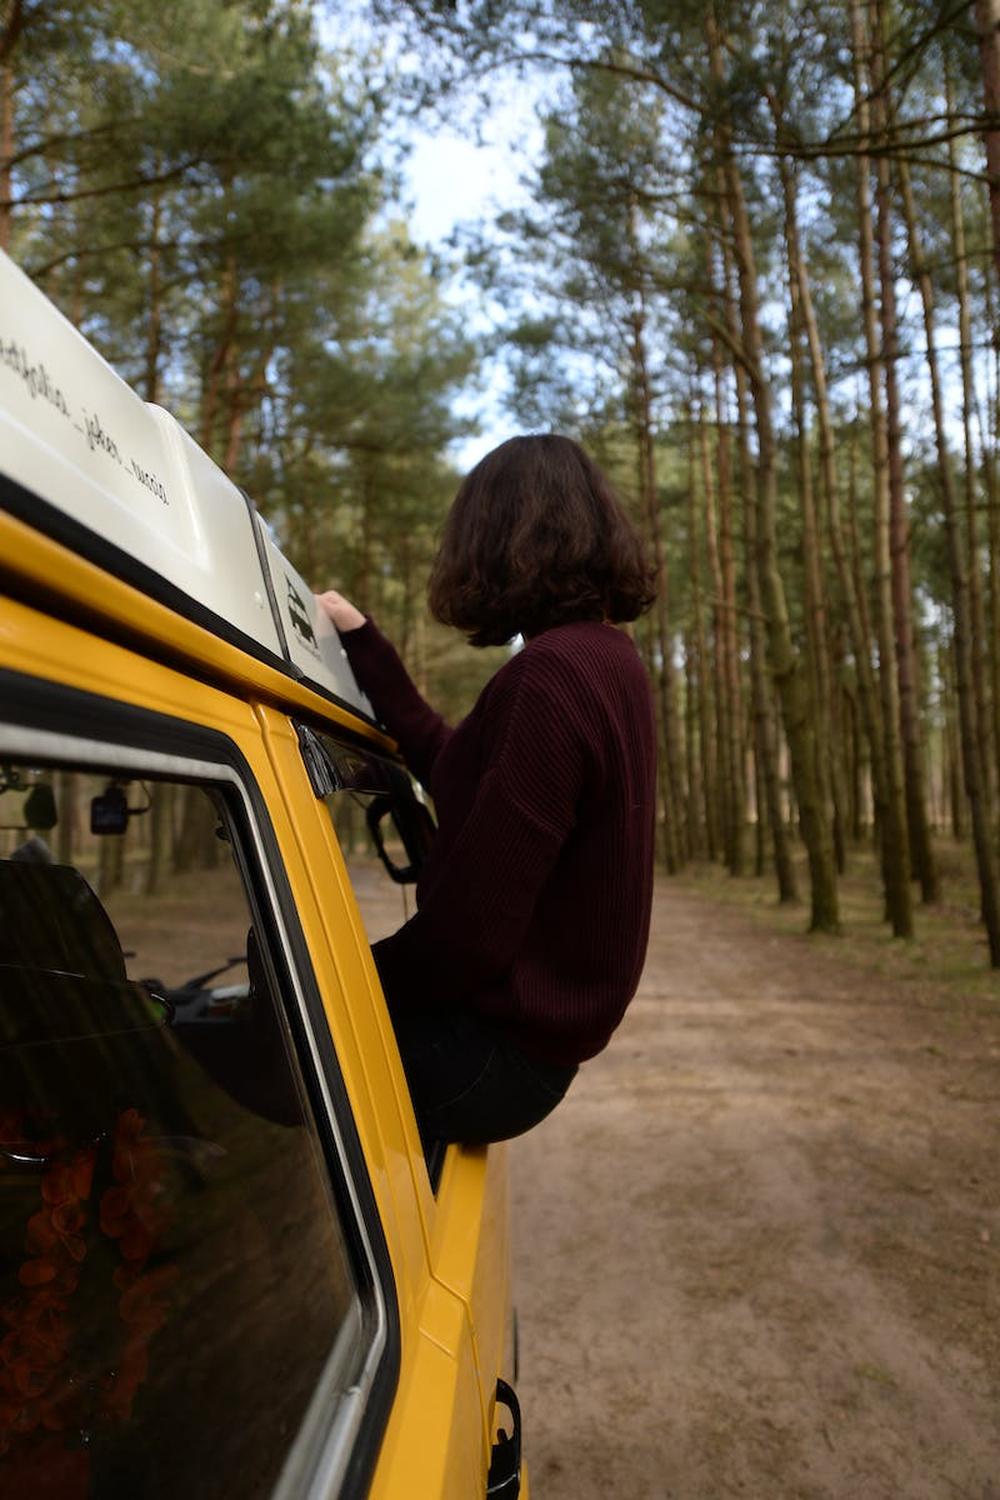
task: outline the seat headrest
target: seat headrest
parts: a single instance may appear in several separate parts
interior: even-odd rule
[[[110,916],[79,870],[72,866],[4,860],[0,860],[0,964],[39,969],[119,981],[126,978],[125,962],[121,945]]]

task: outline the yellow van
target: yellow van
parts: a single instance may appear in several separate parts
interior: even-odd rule
[[[144,404],[6,257],[0,256],[0,1412],[0,1492],[9,1500],[365,1496],[397,1500],[527,1496],[514,1391],[505,1149],[451,1148],[425,1160],[369,943],[399,923],[432,826],[430,812],[356,684],[336,635],[250,503],[164,410]],[[344,846],[364,834],[382,859],[345,860]]]

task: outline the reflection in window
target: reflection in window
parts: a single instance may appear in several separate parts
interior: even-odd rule
[[[0,1493],[38,1497],[200,1497],[270,1493],[322,1379],[329,1421],[337,1392],[355,1380],[364,1357],[360,1303],[303,1089],[234,855],[234,830],[219,795],[202,787],[156,781],[116,784],[85,773],[0,767],[0,1289]]]

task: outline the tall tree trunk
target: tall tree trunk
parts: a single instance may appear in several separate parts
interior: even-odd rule
[[[689,842],[684,813],[686,799],[683,783],[675,674],[669,619],[668,579],[658,499],[655,446],[652,424],[652,404],[645,347],[645,302],[640,286],[635,293],[631,323],[631,345],[634,398],[633,404],[638,454],[641,499],[657,575],[657,597],[653,612],[659,657],[657,677],[666,762],[667,806],[668,827],[665,831],[668,869],[679,869],[687,857]]]
[[[147,895],[160,894],[164,879],[169,872],[173,845],[173,826],[174,786],[169,783],[154,783],[151,788],[150,839],[149,855],[144,876],[144,890]]]
[[[987,432],[980,421],[982,465],[987,504],[987,541],[989,562],[988,583],[988,641],[993,644],[987,654],[989,661],[995,777],[1000,802],[1000,649],[997,645],[1000,640],[1000,494],[998,490],[996,458],[998,437],[997,420],[1000,415],[997,404],[1000,399],[1000,344],[989,269],[985,268],[983,286],[988,325],[993,344],[995,382],[989,405],[993,420]]]
[[[972,334],[964,221],[954,141],[949,141],[949,154],[952,165],[950,198],[959,313],[959,345],[963,400],[964,464],[963,502],[966,539],[970,621],[970,645],[974,712],[987,818],[992,821],[992,770],[991,721],[986,688],[986,634],[977,515],[978,481],[972,430],[976,401],[972,360]],[[946,93],[949,121],[953,112],[951,81],[946,68]]]
[[[862,738],[858,704],[854,694],[845,689],[843,698],[846,726],[845,738],[847,747],[849,797],[848,819],[852,841],[859,845],[863,836],[864,814]]]
[[[220,391],[229,368],[239,321],[237,289],[238,278],[234,251],[230,250],[226,254],[221,275],[219,303],[220,321],[219,334],[203,375],[200,409],[199,445],[208,452],[212,451],[220,399]]]
[[[965,815],[966,803],[963,785],[962,761],[956,704],[954,659],[954,637],[947,641],[942,641],[939,646],[939,672],[943,689],[944,734],[947,764],[947,789],[952,835],[956,843],[964,843],[967,835]]]
[[[658,861],[672,874],[679,868],[676,847],[673,841],[676,825],[671,813],[671,795],[668,774],[662,711],[656,713],[657,754],[656,758],[658,803],[656,825],[656,844]],[[643,616],[639,623],[639,638],[641,651],[651,681],[655,686],[658,704],[662,684],[659,667],[656,628],[650,612]]]
[[[180,823],[176,828],[173,849],[173,866],[177,872],[213,868],[219,863],[219,843],[216,837],[218,818],[209,797],[198,787],[188,787],[183,790]]]
[[[689,413],[689,566],[691,582],[691,643],[695,668],[696,714],[700,758],[693,761],[689,758],[689,804],[693,815],[699,805],[699,796],[703,799],[704,847],[710,860],[716,860],[719,843],[718,814],[719,809],[716,742],[712,721],[712,708],[702,593],[700,528],[698,522],[698,475],[700,441],[703,425],[700,418],[696,429],[693,406]],[[706,518],[712,505],[710,492],[703,495]],[[692,771],[698,787],[693,784]]]
[[[713,596],[713,644],[712,657],[714,692],[714,741],[713,790],[707,794],[713,802],[717,837],[727,867],[733,838],[729,749],[728,699],[725,657],[725,609],[716,517],[715,492],[707,424],[703,406],[698,409],[698,446],[704,507],[706,551]]]
[[[920,883],[922,900],[927,904],[938,900],[937,868],[927,818],[924,758],[917,691],[908,511],[905,493],[898,374],[898,329],[892,237],[891,174],[889,156],[880,151],[876,165],[876,219],[880,307],[886,398],[886,435],[888,462],[890,564],[906,818],[912,872]],[[873,44],[870,51],[873,122],[877,136],[885,142],[893,110],[886,79],[883,0],[875,0]]]
[[[683,633],[685,674],[684,724],[685,734],[685,780],[687,789],[686,824],[689,834],[691,855],[697,859],[705,854],[707,834],[704,799],[711,796],[707,776],[703,779],[702,753],[699,732],[699,710],[701,665],[693,625],[689,624]]]
[[[874,243],[871,206],[870,161],[865,151],[857,156],[857,199],[860,239],[859,249],[863,320],[868,367],[873,471],[873,512],[876,632],[879,656],[879,678],[886,777],[884,816],[880,830],[888,914],[895,936],[910,937],[913,932],[909,850],[905,813],[895,640],[890,539],[890,507],[888,434],[882,395],[883,364],[875,301]],[[867,72],[868,45],[859,0],[851,0],[850,9],[854,60],[856,109],[862,142],[870,139]]]
[[[15,71],[14,56],[26,19],[23,0],[11,0],[0,36],[0,250],[9,251],[13,213],[12,204],[13,192],[12,162],[15,144]]]
[[[225,431],[225,442],[221,466],[228,475],[233,476],[236,471],[242,442],[244,422],[246,413],[242,393],[238,390],[232,390],[230,398]]]
[[[765,791],[762,760],[755,725],[752,753],[754,780],[755,821],[754,832],[754,873],[757,878],[761,878],[765,872],[766,856],[766,830],[770,817],[766,809],[767,795]]]
[[[971,611],[967,573],[967,550],[958,512],[952,460],[947,438],[937,348],[933,289],[925,258],[911,190],[904,195],[913,276],[920,291],[925,330],[926,352],[950,573],[954,627],[955,679],[965,788],[968,797],[981,898],[982,915],[987,931],[992,966],[1000,968],[1000,893],[983,782],[973,680]]]
[[[873,797],[879,808],[884,807],[886,778],[881,713],[870,650],[871,632],[864,595],[859,592],[856,572],[844,531],[835,438],[827,384],[826,369],[811,293],[807,264],[800,251],[797,257],[797,277],[801,310],[806,334],[815,391],[820,440],[820,473],[826,510],[828,535],[855,665],[861,719],[868,744],[872,771]],[[855,828],[861,815],[860,800],[855,798]]]
[[[231,476],[236,474],[241,452],[246,419],[250,412],[259,406],[268,388],[267,370],[274,353],[277,337],[277,325],[282,288],[281,278],[276,278],[270,285],[270,313],[267,320],[268,328],[251,370],[243,378],[236,362],[230,361],[229,370],[228,412],[226,426],[226,437],[222,467]]]
[[[779,900],[783,905],[798,902],[798,886],[782,812],[777,747],[774,733],[770,683],[767,671],[767,647],[758,560],[756,481],[749,440],[747,375],[743,364],[735,356],[732,363],[736,406],[737,467],[743,523],[743,558],[749,640],[751,741],[754,765],[756,808],[755,873],[763,874],[765,834],[770,830]],[[722,312],[728,347],[735,352],[740,340],[731,239],[731,215],[727,200],[725,174],[720,166],[717,177],[721,221],[722,263]],[[729,429],[717,381],[717,410],[720,415],[720,434]],[[741,735],[735,758],[742,786],[745,751]]]
[[[837,799],[834,790],[834,745],[831,720],[832,690],[826,604],[806,418],[801,345],[804,322],[798,266],[800,251],[794,168],[783,158],[780,167],[785,206],[785,223],[789,276],[790,314],[789,332],[792,410],[797,439],[798,485],[802,522],[802,557],[808,669],[806,679],[810,715],[816,734],[816,772],[819,799],[828,822]],[[842,867],[842,856],[837,859],[838,869]]]
[[[993,253],[998,276],[1000,278],[1000,123],[1000,20],[1000,0],[975,0],[975,18],[979,41],[984,93],[985,111],[991,122],[984,133],[992,227]]]
[[[125,869],[124,859],[126,839],[126,835],[105,835],[100,838],[98,844],[97,888],[100,898],[104,900],[123,885]]]
[[[148,261],[148,300],[146,322],[146,345],[143,391],[146,402],[155,403],[159,400],[160,364],[162,349],[162,298],[161,249],[160,242],[163,189],[158,187],[153,189],[150,221],[150,245]],[[160,170],[160,163],[157,157],[157,170]]]
[[[776,881],[780,903],[795,903],[798,899],[798,887],[782,810],[777,746],[774,732],[770,685],[768,676],[765,619],[761,593],[758,538],[758,508],[754,470],[749,441],[747,376],[741,361],[734,359],[738,468],[744,527],[744,570],[749,626],[751,697],[754,754],[759,786],[764,791],[757,808],[758,844],[763,831],[765,815],[771,834]],[[724,174],[719,170],[719,200],[725,215],[722,228],[723,248],[724,317],[730,345],[735,348],[740,342],[732,259],[729,249],[730,218],[726,196]],[[756,867],[759,874],[763,868],[762,853],[758,846]]]
[[[744,866],[743,843],[746,817],[745,802],[745,746],[736,586],[736,569],[733,530],[734,501],[733,496],[731,432],[722,358],[718,339],[713,337],[713,368],[717,430],[717,460],[719,515],[719,560],[722,588],[722,648],[725,712],[727,733],[725,760],[727,784],[726,800],[729,812],[726,859],[730,874],[742,876]],[[724,280],[728,277],[724,266]]]
[[[838,931],[839,923],[835,859],[817,773],[816,733],[809,719],[807,695],[801,664],[793,647],[785,594],[777,559],[776,514],[777,492],[776,453],[769,384],[764,369],[756,263],[741,177],[732,150],[728,126],[722,122],[717,131],[729,202],[740,293],[742,343],[753,399],[757,439],[758,473],[758,514],[757,555],[766,620],[771,667],[778,688],[803,839],[809,859],[811,899],[810,930]],[[724,83],[721,39],[713,14],[707,22],[712,74],[718,83]]]

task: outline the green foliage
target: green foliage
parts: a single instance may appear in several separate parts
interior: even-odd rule
[[[141,393],[170,407],[203,445],[255,495],[300,567],[317,586],[333,584],[381,614],[414,660],[426,625],[423,587],[438,527],[455,488],[447,448],[472,425],[455,414],[455,399],[472,385],[479,352],[447,297],[448,267],[413,242],[393,212],[381,100],[368,59],[321,47],[312,0],[208,0],[196,6],[73,1],[59,8],[25,7],[22,29],[7,38],[12,95],[9,214],[0,209],[11,252]]]

